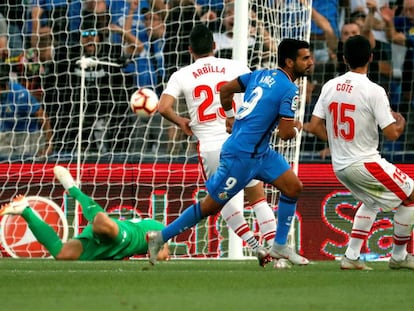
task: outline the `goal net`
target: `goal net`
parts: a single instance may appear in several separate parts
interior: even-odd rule
[[[155,90],[159,95],[172,72],[191,62],[188,46],[188,36],[193,25],[201,19],[216,33],[227,33],[225,9],[215,1],[205,1],[203,6],[195,7],[191,1],[171,1],[169,10],[157,5],[165,1],[140,1],[140,6],[132,10],[129,1],[102,1],[71,0],[65,7],[43,7],[41,18],[37,21],[32,13],[38,9],[32,6],[11,5],[10,9],[20,13],[8,18],[9,54],[3,57],[5,62],[10,65],[10,81],[19,83],[29,90],[32,97],[21,111],[14,108],[5,115],[2,109],[0,149],[1,204],[8,202],[18,194],[46,198],[56,203],[68,220],[69,237],[78,234],[86,224],[78,204],[64,193],[63,187],[53,178],[53,167],[58,164],[69,168],[83,191],[92,197],[113,216],[119,218],[151,217],[167,224],[174,220],[185,208],[205,195],[206,191],[198,162],[196,142],[193,137],[187,137],[158,114],[146,117],[134,114],[129,106],[129,97],[137,88],[146,87]],[[224,48],[216,53],[221,57],[232,57],[246,53],[246,60],[251,69],[277,66],[277,55],[274,48],[285,37],[309,40],[311,0],[270,1],[256,0],[252,1],[236,1],[234,17],[234,38],[246,33],[235,45],[247,47],[241,51]],[[207,219],[173,239],[169,244],[173,258],[229,258],[231,253],[228,228],[222,218],[218,215]],[[9,218],[1,222],[2,256],[39,257],[13,227]],[[283,152],[296,171],[299,157],[300,139],[287,142],[273,141],[274,147]],[[246,203],[244,211],[252,230],[258,234],[258,227],[251,207]],[[303,121],[304,99],[306,80],[299,81],[302,99],[297,118]],[[269,201],[276,209],[278,193],[274,189],[268,188]],[[240,244],[243,256],[250,256],[248,245]],[[179,103],[176,108],[180,114],[186,115],[185,104]],[[86,55],[93,61],[82,67],[82,57]],[[12,247],[16,243],[25,251],[16,253]],[[247,6],[248,17],[238,15]],[[55,206],[51,212],[57,214]]]

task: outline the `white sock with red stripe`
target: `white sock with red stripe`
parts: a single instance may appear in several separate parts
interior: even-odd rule
[[[262,237],[266,242],[269,246],[273,245],[274,237],[275,239],[276,223],[275,214],[264,198],[252,204],[258,224]]]
[[[243,211],[244,207],[243,192],[242,195],[238,194],[234,197],[225,205],[221,211],[221,214],[229,227],[242,239],[251,247],[255,253],[260,246],[258,241],[251,230],[244,217]]]
[[[355,215],[351,235],[347,249],[345,255],[348,259],[355,260],[359,258],[362,246],[364,242],[367,238],[370,231],[375,220],[377,215],[377,211],[367,208],[365,204],[361,204]]]
[[[411,236],[411,230],[413,222],[414,212],[414,207],[409,207],[401,205],[397,210],[394,216],[394,227],[393,244],[392,255],[393,259],[399,261],[405,259],[407,252],[407,244],[410,240]]]

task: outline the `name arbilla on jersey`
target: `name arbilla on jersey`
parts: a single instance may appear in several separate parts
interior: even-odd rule
[[[218,73],[225,74],[226,70],[226,68],[217,66],[205,65],[204,67],[200,68],[195,71],[193,71],[193,77],[196,78],[197,78],[204,74],[211,73]]]

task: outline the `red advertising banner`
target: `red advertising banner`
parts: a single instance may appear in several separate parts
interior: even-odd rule
[[[197,164],[85,164],[81,169],[82,190],[89,194],[93,191],[96,200],[110,211],[122,208],[131,209],[143,217],[163,217],[166,223],[173,221],[181,211],[205,193],[200,172]],[[300,164],[298,172],[304,186],[304,191],[298,203],[295,228],[295,241],[300,253],[312,260],[331,260],[343,254],[348,241],[348,235],[351,230],[353,216],[359,204],[337,180],[330,164]],[[57,200],[62,197],[62,188],[53,184],[53,165],[37,164],[2,164],[0,168],[0,177],[3,187],[1,201],[7,201],[15,193],[17,184],[21,193],[44,196]],[[206,220],[207,229],[195,228],[180,235],[173,242],[174,246],[183,248],[183,256],[199,256],[201,243],[203,246],[202,257],[220,257],[222,234],[217,228],[217,222],[221,221],[217,215]],[[389,256],[392,244],[392,224],[393,212],[388,213],[380,213],[362,250],[364,256],[378,258]],[[414,165],[397,165],[408,174],[414,177]],[[121,196],[128,191],[136,196],[126,200]],[[76,171],[75,166],[70,166],[71,170]],[[246,210],[245,214],[249,215],[252,211]],[[137,197],[141,201],[137,205]],[[409,248],[412,252],[412,242]],[[97,187],[102,184],[106,187]],[[110,197],[110,206],[107,205]]]

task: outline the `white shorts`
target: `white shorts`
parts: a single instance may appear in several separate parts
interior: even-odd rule
[[[219,165],[221,147],[224,142],[217,141],[215,142],[210,142],[208,148],[203,148],[200,144],[199,151],[199,160],[201,164],[203,172],[203,176],[206,181],[217,169]],[[252,179],[245,187],[252,187],[257,185],[261,181]],[[214,144],[216,148],[212,148]],[[208,149],[204,151],[203,149]]]
[[[394,208],[398,207],[413,191],[414,187],[414,183],[413,179],[387,160],[383,159],[376,162],[369,162],[365,163],[359,162],[352,165],[342,170],[334,172],[342,184],[350,190],[354,197],[364,203],[368,208],[372,208],[378,211],[390,211]]]

